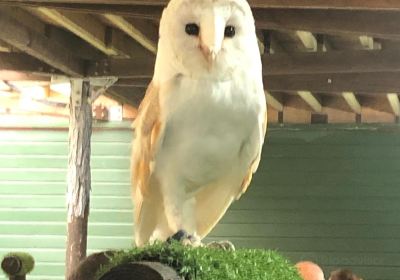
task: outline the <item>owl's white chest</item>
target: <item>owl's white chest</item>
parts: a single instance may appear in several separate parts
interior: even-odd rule
[[[161,173],[167,173],[172,176],[181,176],[181,180],[187,184],[188,192],[193,191],[200,186],[225,177],[240,176],[246,172],[250,163],[254,159],[259,147],[259,115],[262,108],[260,101],[264,100],[259,94],[259,88],[250,84],[236,83],[231,81],[225,82],[215,82],[208,80],[194,80],[187,78],[182,78],[166,87],[167,92],[162,92],[161,103],[165,109],[162,113],[165,123],[165,131],[161,146],[156,156],[157,170]]]

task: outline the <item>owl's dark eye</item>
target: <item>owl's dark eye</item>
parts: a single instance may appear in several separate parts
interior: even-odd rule
[[[200,31],[200,27],[196,24],[194,23],[190,23],[185,26],[185,31],[188,35],[193,36],[198,36]]]
[[[224,33],[225,37],[232,38],[235,36],[235,27],[230,25],[229,25],[225,27],[225,31]]]

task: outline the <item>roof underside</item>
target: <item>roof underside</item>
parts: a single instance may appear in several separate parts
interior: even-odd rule
[[[264,81],[268,103],[272,110],[271,118],[284,122],[295,111],[293,118],[302,119],[305,114],[315,122],[325,122],[324,116],[333,112],[341,112],[336,118],[344,118],[349,122],[362,120],[362,116],[371,110],[381,114],[377,121],[385,120],[394,121],[398,119],[400,102],[396,93],[400,91],[400,51],[400,3],[396,1],[353,0],[333,1],[323,0],[317,1],[295,0],[291,1],[265,0],[249,0],[256,20],[257,33],[262,51]],[[114,1],[80,0],[32,1],[0,0],[0,79],[6,82],[17,80],[32,80],[49,82],[52,75],[65,75],[71,77],[118,77],[118,81],[109,89],[109,94],[122,103],[138,106],[152,75],[157,43],[159,18],[166,1],[154,0],[140,1],[118,0]]]

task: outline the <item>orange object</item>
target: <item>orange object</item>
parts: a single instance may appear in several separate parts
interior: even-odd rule
[[[303,279],[306,280],[325,280],[323,271],[322,270],[318,265],[312,262],[308,261],[301,261],[303,262],[299,262],[295,265]]]

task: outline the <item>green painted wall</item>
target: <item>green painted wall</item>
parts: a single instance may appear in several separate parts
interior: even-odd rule
[[[63,279],[66,235],[66,211],[65,204],[67,153],[67,130],[0,130],[0,256],[7,252],[14,250],[28,251],[35,257],[36,267],[32,275],[27,279]],[[111,248],[126,248],[131,246],[133,233],[129,177],[131,132],[127,128],[114,130],[94,130],[92,138],[92,191],[88,246],[90,251]],[[5,279],[1,273],[0,279]]]
[[[222,221],[211,234],[209,239],[231,239],[237,246],[275,248],[294,261],[305,259],[314,260],[322,265],[326,273],[337,267],[349,266],[366,280],[400,280],[400,176],[400,128],[383,126],[364,126],[356,130],[348,127],[292,126],[270,129],[262,163],[249,190],[239,202],[234,203]],[[65,238],[65,204],[67,148],[67,132],[60,130],[0,130],[0,256],[12,250],[23,250],[33,254],[37,262],[37,267],[30,279],[63,279],[63,269]],[[89,252],[103,249],[129,247],[132,241],[132,221],[129,180],[129,156],[131,131],[120,128],[116,130],[96,130],[93,135],[92,173],[93,185],[89,233]]]

